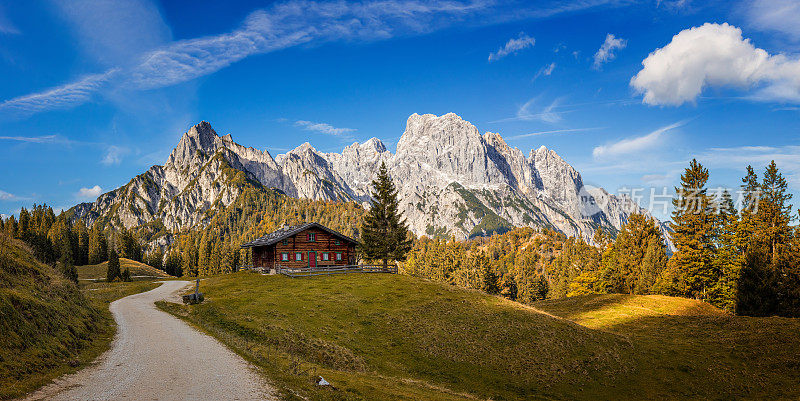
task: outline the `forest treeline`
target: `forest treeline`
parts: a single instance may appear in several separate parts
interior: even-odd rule
[[[133,232],[124,228],[115,230],[96,224],[88,228],[82,220],[73,221],[66,212],[56,215],[51,207],[44,205],[33,205],[31,210],[21,208],[18,219],[14,215],[6,219],[0,219],[0,229],[10,237],[22,240],[28,244],[36,258],[43,263],[54,265],[68,278],[77,282],[77,274],[76,265],[98,264],[108,260],[110,251],[116,252],[119,256],[138,261],[143,261],[143,252],[141,242]]]
[[[417,240],[403,267],[406,273],[464,287],[479,289],[523,302],[591,293],[661,294],[700,299],[735,313],[758,316],[800,316],[800,228],[790,225],[794,220],[786,181],[774,162],[767,166],[760,181],[752,167],[747,167],[741,190],[744,202],[737,210],[729,192],[712,195],[706,188],[710,172],[694,159],[681,177],[681,186],[676,188],[677,197],[673,201],[674,210],[670,224],[672,239],[677,251],[670,257],[655,220],[635,213],[613,239],[609,232],[597,231],[594,240],[598,247],[591,246],[579,238],[569,238],[555,231],[518,228],[504,234],[467,241],[422,238]]]
[[[590,293],[661,294],[701,299],[738,314],[800,316],[800,230],[795,224],[786,181],[774,162],[767,166],[761,178],[748,165],[741,189],[745,199],[737,210],[730,193],[710,194],[707,187],[709,171],[694,160],[681,177],[670,225],[676,252],[670,256],[657,223],[644,215],[632,214],[618,233],[598,230],[593,240],[597,246],[547,229],[517,228],[503,234],[463,241],[440,238],[417,237],[406,261],[400,265],[405,273],[463,287],[479,289],[523,302]],[[293,198],[265,188],[246,187],[233,204],[210,213],[207,225],[172,234],[156,223],[127,230],[98,223],[91,227],[65,213],[56,216],[50,207],[35,204],[32,210],[22,209],[17,218],[0,219],[0,229],[28,243],[41,261],[57,265],[66,276],[76,280],[75,265],[94,264],[106,261],[111,250],[123,257],[144,262],[175,276],[202,276],[226,273],[251,264],[249,253],[238,246],[286,225],[315,221],[357,239],[366,211],[354,202],[313,201]],[[164,245],[144,252],[142,244],[161,241]]]

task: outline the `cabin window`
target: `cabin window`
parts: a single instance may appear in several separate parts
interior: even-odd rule
[[[337,238],[334,242],[335,245],[341,245],[341,241],[338,239]]]
[[[302,253],[300,252],[296,252],[295,255],[295,260],[297,261],[301,261],[302,259]]]
[[[308,241],[311,242],[315,242],[316,238],[316,234],[314,233],[308,233]]]
[[[281,256],[281,260],[284,261],[288,261],[289,259],[289,254],[287,253],[282,253]]]
[[[337,261],[341,261],[342,259],[342,253],[338,252],[336,254],[336,259]]]
[[[282,245],[284,245],[284,246],[288,245],[288,239],[283,239],[282,241]]]
[[[328,261],[329,259],[329,254],[327,253],[322,253],[321,256],[322,256],[322,260],[324,261]]]

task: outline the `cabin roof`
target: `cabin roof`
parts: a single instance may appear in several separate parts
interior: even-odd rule
[[[267,246],[272,245],[282,240],[302,232],[311,228],[318,228],[329,233],[334,236],[354,244],[358,242],[354,239],[349,237],[315,222],[312,222],[294,226],[288,226],[284,227],[252,241],[241,245],[241,248],[246,248],[258,246]]]

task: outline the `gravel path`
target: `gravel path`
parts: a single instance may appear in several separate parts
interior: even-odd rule
[[[199,400],[275,400],[270,388],[250,364],[213,338],[200,332],[178,319],[156,308],[153,302],[164,299],[179,303],[177,293],[192,283],[183,281],[167,281],[159,287],[150,291],[126,297],[111,303],[110,308],[119,328],[110,350],[103,354],[94,365],[73,374],[63,376],[55,382],[30,395],[27,400]]]

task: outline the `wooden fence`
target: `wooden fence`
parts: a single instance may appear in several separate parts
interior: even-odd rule
[[[397,266],[392,266],[385,268],[380,265],[347,265],[345,266],[323,266],[300,268],[289,268],[278,266],[276,269],[277,273],[285,275],[292,278],[312,276],[323,275],[345,274],[352,273],[382,273],[397,274]]]

